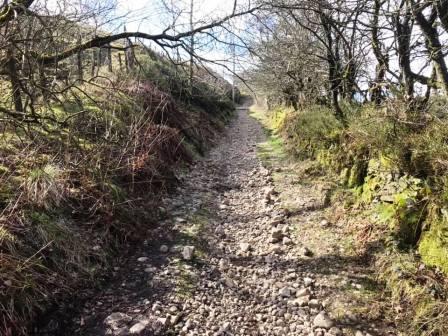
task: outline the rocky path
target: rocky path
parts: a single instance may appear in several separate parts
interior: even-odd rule
[[[102,292],[89,300],[68,326],[57,334],[72,335],[301,335],[395,335],[377,318],[371,320],[356,314],[357,297],[371,281],[369,272],[360,261],[344,255],[342,232],[325,219],[326,186],[301,184],[294,172],[298,167],[289,167],[274,156],[264,167],[257,155],[257,145],[266,143],[267,137],[259,123],[249,116],[247,109],[241,109],[222,140],[188,175],[176,196],[164,201],[169,216],[160,226],[170,232],[159,239],[150,239],[125,266],[116,269],[116,280]]]

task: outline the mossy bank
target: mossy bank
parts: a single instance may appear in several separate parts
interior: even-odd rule
[[[267,112],[270,127],[282,138],[289,153],[298,159],[311,161],[314,168],[310,170],[310,174],[322,174],[337,185],[332,192],[332,206],[335,210],[334,220],[346,223],[356,238],[356,249],[372,255],[378,278],[385,282],[391,301],[391,312],[397,315],[395,319],[406,335],[448,335],[448,325],[446,321],[447,306],[446,302],[448,266],[448,188],[446,181],[445,158],[448,152],[446,127],[448,123],[435,102],[424,123],[405,123],[387,114],[381,115],[373,105],[344,105],[344,111],[347,116],[347,125],[342,125],[335,117],[330,108],[320,105],[310,106],[298,111],[283,106]]]

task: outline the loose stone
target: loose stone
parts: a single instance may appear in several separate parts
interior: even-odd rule
[[[185,260],[192,260],[194,255],[195,247],[193,246],[184,246],[182,251],[182,255]]]
[[[321,311],[315,318],[314,317],[313,324],[315,328],[319,328],[330,329],[332,326],[333,328],[334,323],[330,317],[329,317],[325,311]]]

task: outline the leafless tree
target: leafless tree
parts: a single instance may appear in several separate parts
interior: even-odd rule
[[[169,55],[171,49],[181,50],[199,64],[208,60],[191,48],[191,41],[194,36],[200,44],[201,39],[213,40],[220,43],[218,30],[226,30],[231,21],[256,12],[264,5],[240,6],[236,0],[231,13],[205,22],[191,23],[191,29],[172,31],[177,22],[168,23],[164,30],[157,34],[151,34],[139,31],[124,31],[111,34],[107,30],[111,22],[121,19],[116,12],[116,0],[101,2],[92,0],[76,2],[61,1],[57,3],[57,8],[53,8],[44,1],[23,0],[25,1],[7,1],[2,5],[0,15],[0,40],[2,44],[2,51],[0,55],[0,74],[7,77],[11,85],[11,94],[12,108],[7,108],[7,102],[3,103],[2,113],[27,122],[38,122],[41,117],[37,107],[85,80],[82,68],[90,62],[92,76],[96,75],[95,68],[111,59],[110,52],[111,48],[125,51],[128,66],[132,67],[134,63],[133,44],[130,39],[139,39],[142,44],[150,42]],[[92,50],[91,54],[86,52]]]

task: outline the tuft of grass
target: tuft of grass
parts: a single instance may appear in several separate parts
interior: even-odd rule
[[[319,149],[326,149],[338,143],[340,134],[342,130],[342,126],[332,113],[330,109],[322,106],[312,106],[305,111],[290,113],[285,117],[279,129],[279,131],[287,141],[287,148],[300,158],[308,158],[315,157]]]
[[[424,336],[445,335],[448,331],[448,324],[446,318],[448,310],[446,299],[447,288],[442,285],[437,277],[432,271],[418,266],[420,264],[413,253],[404,252],[392,247],[389,250],[389,254],[380,256],[377,263],[379,277],[385,284],[389,292],[390,302],[396,316],[407,335]]]
[[[16,250],[16,245],[18,242],[18,240],[16,236],[6,229],[6,227],[0,226],[0,249],[2,250],[11,251],[11,252]]]
[[[50,164],[46,164],[45,166],[33,169],[29,173],[24,185],[24,191],[27,199],[31,204],[48,209],[59,206],[63,200],[65,191],[62,182],[62,172],[57,166]]]
[[[277,132],[277,127],[282,121],[286,114],[284,110],[280,109],[268,114],[261,108],[257,106],[252,106],[250,109],[250,115],[254,118],[261,122],[262,126],[267,138],[266,142],[257,143],[257,155],[266,165],[271,166],[276,162],[282,161],[287,158],[287,154],[284,150],[284,140]]]
[[[184,261],[178,260],[176,264],[176,267],[180,274],[176,278],[176,283],[175,290],[177,294],[186,299],[191,298],[196,288],[197,284],[199,280],[197,275],[189,268],[186,265]]]

